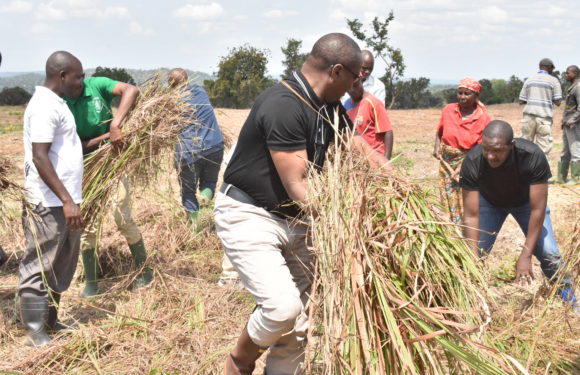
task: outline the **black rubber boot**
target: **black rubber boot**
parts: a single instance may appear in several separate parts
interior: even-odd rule
[[[557,183],[560,184],[564,184],[567,182],[568,178],[569,162],[560,161],[558,164],[557,173],[558,171],[557,178]]]
[[[60,293],[54,292],[50,294],[49,303],[49,309],[48,314],[47,327],[49,331],[58,331],[68,329],[68,327],[61,323],[58,318],[58,310],[61,297]]]
[[[25,342],[25,345],[30,346],[40,347],[48,344],[51,340],[46,331],[48,320],[49,311],[48,300],[48,296],[20,296],[21,319],[28,336]]]
[[[91,247],[91,249],[82,250],[81,254],[82,256],[85,275],[85,286],[81,295],[82,298],[87,298],[95,296],[98,292],[97,273],[97,259],[95,249]]]
[[[130,251],[133,256],[136,266],[139,268],[143,267],[147,259],[147,254],[143,240],[142,238],[141,240],[133,244],[129,244]],[[143,287],[151,283],[153,276],[153,270],[149,267],[145,266],[140,274],[136,276],[133,286],[136,289]]]

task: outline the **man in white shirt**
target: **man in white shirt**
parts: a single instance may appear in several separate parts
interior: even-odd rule
[[[366,50],[362,50],[363,64],[361,70],[361,74],[363,83],[363,87],[365,94],[366,92],[370,93],[378,99],[385,105],[386,91],[384,83],[377,78],[372,75],[371,74],[374,68],[374,57],[371,51]],[[350,97],[347,92],[341,99],[341,101],[344,105]]]
[[[46,330],[57,330],[65,327],[57,321],[57,311],[61,293],[68,289],[74,275],[79,254],[81,230],[81,215],[79,205],[82,200],[83,155],[81,142],[76,132],[74,118],[62,96],[79,97],[82,92],[83,69],[79,60],[67,51],[56,51],[46,61],[46,78],[43,86],[37,86],[25,112],[23,138],[25,154],[25,179],[26,199],[32,212],[26,209],[23,213],[23,223],[26,241],[26,248],[19,267],[19,291],[22,322],[27,332],[26,346],[44,346],[51,340]]]
[[[363,64],[361,70],[363,77],[363,84],[364,92],[369,92],[377,98],[385,105],[386,92],[384,83],[375,77],[371,74],[374,68],[374,57],[372,53],[366,49],[362,51],[363,60]]]

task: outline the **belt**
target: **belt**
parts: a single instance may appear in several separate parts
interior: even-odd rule
[[[248,195],[247,193],[231,184],[223,183],[220,188],[220,192],[240,202],[253,205],[259,207],[260,207],[257,201]]]

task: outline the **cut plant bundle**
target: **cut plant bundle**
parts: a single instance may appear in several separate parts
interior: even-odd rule
[[[23,187],[15,182],[15,173],[16,169],[13,163],[8,158],[3,155],[0,155],[0,197],[1,195],[0,204],[0,229],[5,229],[9,225],[8,221],[9,218],[14,217],[13,211],[15,203],[24,202],[24,191]]]
[[[190,105],[184,100],[188,94],[185,90],[185,86],[176,89],[172,89],[162,83],[161,75],[156,75],[140,87],[141,91],[134,108],[130,112],[122,126],[123,138],[123,148],[119,151],[115,150],[110,143],[101,147],[86,158],[83,182],[83,201],[82,209],[83,225],[88,226],[100,223],[104,216],[104,211],[108,210],[108,203],[117,190],[117,185],[125,176],[132,182],[139,182],[142,186],[146,186],[159,169],[162,155],[172,152],[182,127],[191,124],[193,111]]]
[[[362,157],[344,147],[333,146],[322,174],[311,174],[309,181],[309,205],[316,208],[312,219],[313,246],[317,254],[317,267],[314,282],[311,311],[313,335],[319,335],[310,355],[313,367],[325,374],[513,374],[526,372],[518,362],[486,345],[485,326],[490,320],[490,313],[485,300],[484,278],[474,257],[464,242],[458,237],[456,228],[435,214],[427,200],[428,194],[418,186],[384,172],[369,169]]]

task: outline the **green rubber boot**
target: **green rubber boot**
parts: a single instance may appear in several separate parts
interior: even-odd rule
[[[137,242],[133,244],[129,244],[129,247],[135,261],[136,266],[139,268],[143,267],[147,259],[147,254],[143,240],[143,238]],[[152,282],[153,274],[151,267],[146,266],[136,278],[133,284],[134,289],[138,289],[147,285]]]
[[[574,186],[580,183],[580,162],[575,162],[570,164],[571,173],[571,177],[568,180],[566,184],[568,186]]]
[[[568,176],[569,162],[560,161],[559,163],[558,161],[557,173],[558,171],[557,179],[556,183],[561,184],[565,184],[567,181]]]
[[[199,202],[202,207],[209,205],[213,197],[213,190],[209,188],[204,188],[200,193]]]
[[[85,277],[85,286],[83,291],[81,294],[81,298],[86,298],[91,297],[97,295],[98,291],[97,272],[97,260],[95,250],[94,248],[90,249],[86,249],[81,252],[83,261]]]

